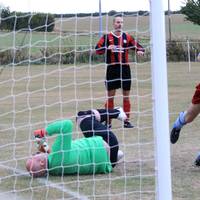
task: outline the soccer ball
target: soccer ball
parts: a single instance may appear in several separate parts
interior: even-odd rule
[[[200,152],[199,152],[195,160],[194,165],[198,167],[200,167]]]
[[[197,56],[197,61],[199,61],[200,63],[200,52]]]

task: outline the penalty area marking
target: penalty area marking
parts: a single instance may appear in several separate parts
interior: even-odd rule
[[[47,185],[45,184],[49,183],[48,187],[49,186],[53,188],[55,188],[63,192],[68,194],[77,199],[84,200],[89,200],[86,196],[78,194],[79,193],[74,192],[71,190],[65,187],[59,186],[61,185],[56,185],[56,184],[50,181],[48,181],[43,178],[37,178],[38,182],[42,184],[43,184]],[[0,164],[0,167],[13,172],[18,175],[20,175],[30,177],[29,173],[25,171],[18,169],[14,169],[16,168],[9,167],[5,165]],[[0,178],[0,184],[1,182],[3,178]],[[8,192],[4,192],[3,194],[10,193]]]

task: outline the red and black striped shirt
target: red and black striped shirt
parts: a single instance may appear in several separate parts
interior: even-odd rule
[[[95,48],[96,49],[96,53],[100,55],[106,53],[106,63],[109,64],[118,64],[122,63],[124,64],[128,64],[128,50],[131,49],[135,50],[136,51],[145,51],[143,47],[129,34],[124,32],[119,36],[115,35],[113,32],[109,32],[111,33],[102,36],[98,42]],[[115,45],[117,50],[113,51],[107,49],[109,45]]]

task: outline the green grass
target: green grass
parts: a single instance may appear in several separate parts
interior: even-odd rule
[[[173,24],[172,27],[172,33],[178,37],[179,33],[180,35],[184,35],[182,37],[182,39],[186,39],[187,38],[195,40],[195,39],[199,39],[199,35],[198,37],[197,33],[200,32],[200,27],[199,25],[195,25],[191,23],[186,23],[184,24]],[[181,39],[180,37],[179,39]]]
[[[39,51],[40,48],[49,47],[70,47],[74,48],[75,43],[77,47],[85,46],[87,48],[95,45],[98,40],[99,23],[99,19],[96,17],[93,18],[87,17],[85,18],[76,18],[70,18],[62,19],[62,26],[61,23],[61,19],[56,20],[55,28],[56,32],[52,33],[28,32],[0,32],[0,43],[1,49],[6,49],[8,48],[26,46],[30,48],[30,51],[34,53]],[[192,23],[185,20],[183,15],[172,15],[171,20],[172,35],[172,39],[181,39],[185,40],[186,38],[195,39],[199,39],[200,26],[192,24]],[[131,33],[142,41],[148,39],[149,39],[149,17],[145,16],[137,18],[134,16],[129,16],[124,18],[124,30]],[[105,18],[105,15],[103,18],[103,31],[112,30],[112,17]],[[166,32],[168,35],[168,19],[166,15]]]
[[[191,23],[187,24],[183,24],[175,25],[171,28],[174,28],[172,30],[175,32],[181,32],[186,30],[186,29],[196,34],[199,30],[200,32],[200,26],[199,25],[189,24]]]
[[[0,147],[2,154],[0,154],[0,191],[9,193],[7,194],[11,199],[14,189],[16,195],[22,199],[26,199],[30,197],[33,199],[52,199],[69,198],[73,196],[69,191],[74,192],[92,199],[96,194],[97,199],[132,199],[155,199],[155,182],[154,153],[152,119],[151,77],[149,63],[145,63],[138,65],[132,64],[133,82],[131,94],[132,110],[131,119],[137,127],[131,130],[123,129],[119,121],[113,121],[113,130],[116,134],[120,144],[120,148],[124,151],[125,155],[124,161],[119,164],[111,174],[103,175],[94,175],[55,177],[51,177],[33,180],[26,174],[25,163],[26,158],[36,150],[32,137],[33,130],[43,127],[48,123],[57,119],[67,118],[71,119],[75,124],[75,115],[77,111],[90,108],[102,108],[105,101],[104,76],[104,66],[94,65],[90,68],[88,65],[70,66],[66,65],[60,66],[40,66],[34,65],[28,66],[19,66],[14,68],[6,67],[0,77],[0,89],[2,93],[0,100],[0,132],[1,136]],[[199,133],[198,128],[199,118],[196,121],[183,129],[181,137],[177,144],[171,146],[172,170],[173,199],[178,200],[182,199],[187,200],[199,198],[198,169],[195,169],[192,165],[199,147],[198,141]],[[188,63],[168,63],[169,100],[170,124],[174,121],[179,111],[184,110],[189,103],[194,90],[194,86],[199,80],[200,67],[198,63],[192,63],[191,72],[188,72]],[[82,136],[78,128],[74,127],[73,137],[76,139]],[[119,90],[116,97],[116,105],[121,105],[123,101]],[[54,138],[49,138],[49,143],[52,144]],[[6,166],[16,169],[15,173]],[[55,188],[55,184],[60,188]],[[137,79],[134,78],[137,73]]]
[[[98,39],[96,35],[87,35],[81,34],[75,35],[71,33],[69,34],[64,33],[60,35],[60,33],[42,33],[32,32],[34,33],[26,32],[21,32],[17,33],[11,32],[10,33],[6,32],[0,32],[1,39],[0,40],[0,45],[2,50],[8,49],[12,49],[13,47],[20,48],[27,48],[27,51],[30,51],[31,56],[32,55],[40,53],[40,50],[46,48],[57,48],[59,51],[59,48],[67,48],[74,49],[74,45],[76,44],[76,46],[77,50],[81,48],[82,49],[89,49],[92,44],[92,48],[96,43]]]
[[[78,110],[91,108],[91,106],[98,108],[102,108],[105,100],[104,79],[104,66],[95,66],[91,67],[87,66],[61,66],[60,71],[58,70],[58,66],[36,66],[34,65],[29,67],[23,66],[12,68],[5,68],[1,77],[0,88],[4,95],[0,98],[1,116],[0,114],[1,127],[0,132],[2,136],[0,143],[1,149],[6,152],[0,155],[0,161],[4,166],[8,166],[25,171],[25,160],[30,154],[36,150],[32,140],[32,133],[34,129],[41,127],[54,120],[62,118],[70,118],[75,122],[75,115]],[[139,193],[141,185],[144,189],[143,196],[148,196],[145,191],[149,190],[154,191],[154,184],[155,181],[153,163],[149,162],[143,164],[138,161],[139,157],[147,158],[152,157],[152,145],[144,145],[144,149],[142,153],[139,152],[140,146],[132,144],[140,141],[149,142],[152,138],[152,132],[146,131],[138,138],[140,131],[138,128],[131,130],[123,130],[120,122],[113,122],[113,128],[119,139],[122,146],[121,147],[126,154],[126,161],[117,167],[112,174],[107,175],[83,176],[49,177],[49,182],[45,185],[37,180],[32,180],[26,176],[13,174],[13,172],[0,167],[0,174],[3,179],[0,186],[1,190],[6,192],[13,191],[13,187],[23,197],[33,195],[33,199],[42,198],[41,194],[51,199],[57,199],[63,196],[71,196],[51,187],[52,183],[64,184],[65,187],[75,192],[79,190],[81,194],[93,199],[93,194],[99,196],[99,199],[107,199],[108,195],[112,194],[112,199],[119,199],[137,197],[142,194]],[[144,115],[138,116],[137,110],[131,110],[136,113],[134,118],[140,127],[149,125],[151,131],[151,117],[147,115],[145,122],[140,121]],[[149,77],[149,65],[145,65],[139,69],[138,67],[138,77],[145,78]],[[74,138],[82,137],[82,133],[75,127]],[[150,93],[149,87],[150,81],[145,85],[142,93]],[[134,92],[131,97],[134,101],[134,108],[137,108],[138,99],[134,97]],[[141,168],[144,174],[148,174],[151,176],[142,178],[139,176]],[[121,95],[119,92],[116,98],[116,103],[121,104]],[[137,67],[133,65],[133,71]],[[52,143],[53,138],[48,142]],[[153,200],[154,192],[151,195]],[[137,83],[133,81],[134,86]]]
[[[133,82],[132,80],[131,100],[132,104],[131,113],[131,119],[137,127],[130,130],[123,130],[121,122],[113,121],[113,130],[117,135],[121,148],[125,154],[124,161],[117,166],[111,174],[105,175],[50,177],[42,179],[31,179],[26,172],[25,161],[36,149],[32,134],[35,129],[40,128],[57,119],[70,118],[75,124],[75,116],[77,111],[92,108],[102,108],[105,102],[106,94],[104,86],[105,65],[92,63],[92,65],[35,65],[11,67],[5,67],[0,77],[0,133],[1,137],[0,146],[0,198],[15,198],[24,199],[66,199],[72,197],[72,192],[78,193],[82,196],[86,196],[90,199],[135,199],[151,200],[155,199],[154,137],[152,123],[152,108],[151,67],[149,63],[131,64]],[[171,146],[173,200],[185,200],[198,199],[200,195],[198,178],[199,170],[192,166],[194,160],[199,147],[199,117],[193,123],[185,127],[177,144]],[[76,39],[73,35],[74,31],[74,18],[70,21],[65,21],[62,28],[63,32],[47,33],[34,33],[25,35],[25,33],[9,33],[1,32],[0,46],[5,49],[15,46],[28,45],[32,53],[38,53],[42,47],[74,46],[75,42],[77,46],[95,44],[98,38],[95,34],[91,36],[89,33],[98,31],[98,18],[91,28],[88,20],[79,18]],[[188,71],[188,63],[168,63],[168,77],[170,126],[176,118],[179,112],[186,109],[191,100],[196,85],[199,81],[200,68],[198,63],[191,63],[191,72]],[[176,16],[173,20],[173,37],[183,38],[187,37],[195,39],[199,38],[199,27],[183,22],[183,16]],[[134,31],[136,21],[134,17],[128,17],[124,29]],[[143,17],[139,19],[138,30],[148,30],[148,17]],[[122,94],[118,91],[115,100],[115,105],[122,105]],[[75,125],[73,135],[74,140],[83,136],[79,130]],[[148,39],[148,31],[140,36]],[[2,192],[7,193],[8,197],[1,197]],[[49,138],[49,143],[52,144],[54,138]],[[111,17],[108,22],[111,24]],[[106,27],[104,20],[104,28]]]

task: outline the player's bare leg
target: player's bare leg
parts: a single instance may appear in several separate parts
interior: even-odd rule
[[[197,116],[200,112],[200,104],[190,104],[190,105],[186,113],[185,118],[185,122],[188,123],[192,122]]]

